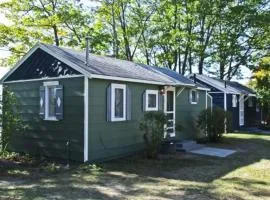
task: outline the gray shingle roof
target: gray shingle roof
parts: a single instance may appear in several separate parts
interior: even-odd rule
[[[90,54],[89,57],[89,66],[86,66],[85,61],[85,52],[82,52],[50,45],[39,44],[44,48],[48,49],[55,54],[73,63],[79,67],[91,73],[91,74],[108,76],[134,79],[150,81],[155,81],[170,85],[183,85],[196,86],[193,82],[187,78],[171,70],[166,68],[162,68],[139,64],[129,61],[124,60],[120,60],[115,58]]]
[[[196,74],[196,78],[207,84],[212,86],[223,92],[225,92],[233,94],[247,94],[245,95],[251,94],[255,94],[255,92],[251,89],[237,82],[227,81],[227,86],[225,89],[225,81],[220,79],[215,78],[206,76],[207,75],[202,75]]]
[[[235,88],[236,88],[241,91],[242,94],[254,94],[255,96],[256,92],[250,88],[247,88],[249,87],[243,85],[239,83],[234,81],[231,81],[227,83],[229,84],[229,85]]]

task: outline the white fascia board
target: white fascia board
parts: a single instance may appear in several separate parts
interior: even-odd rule
[[[112,80],[119,81],[131,82],[142,83],[158,85],[172,85],[174,84],[162,82],[156,81],[145,80],[129,78],[119,77],[113,76],[99,75],[95,74],[91,74],[91,78],[98,79]]]
[[[211,90],[207,88],[198,87],[195,89],[206,91],[211,91]]]
[[[188,87],[186,88],[196,89],[196,85],[194,84],[186,84],[182,83],[184,84],[175,84],[174,86],[178,87],[179,86]]]
[[[49,77],[34,79],[19,80],[13,81],[7,81],[3,82],[4,84],[7,83],[14,83],[27,82],[42,81],[56,80],[63,79],[68,79],[73,78],[84,77],[84,75],[67,75],[65,76],[53,77]]]

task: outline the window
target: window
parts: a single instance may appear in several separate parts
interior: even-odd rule
[[[126,85],[120,84],[112,84],[111,87],[111,121],[122,121],[126,120]]]
[[[237,96],[236,95],[232,95],[232,107],[237,107]]]
[[[252,97],[249,97],[248,100],[248,107],[253,107],[253,102]]]
[[[158,90],[146,90],[146,99],[145,101],[146,105],[145,110],[148,111],[157,111],[158,109]]]
[[[55,118],[56,115],[55,114],[56,97],[56,87],[54,86],[49,86],[47,87],[46,88],[47,92],[45,93],[47,93],[46,98],[48,102],[47,102],[46,106],[48,111],[47,112],[47,117],[45,118]]]
[[[40,89],[40,115],[43,119],[48,120],[56,120],[63,119],[63,86],[59,85],[58,81],[53,81],[49,82],[44,82],[42,87]]]
[[[197,90],[190,90],[190,94],[189,99],[190,97],[190,103],[193,104],[197,104],[199,100],[199,94]]]

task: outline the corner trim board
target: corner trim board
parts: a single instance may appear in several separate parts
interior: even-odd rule
[[[87,162],[88,160],[88,134],[89,126],[88,120],[89,114],[88,116],[89,110],[89,106],[88,108],[89,102],[89,80],[87,76],[84,76],[84,162]]]

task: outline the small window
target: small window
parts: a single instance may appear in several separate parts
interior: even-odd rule
[[[112,98],[111,105],[111,120],[114,121],[122,121],[126,120],[126,85],[120,84],[112,84],[111,87],[111,92]]]
[[[146,109],[144,110],[149,111],[158,111],[158,90],[146,90]]]
[[[190,103],[193,104],[197,104],[199,100],[199,94],[197,90],[190,90]]]
[[[252,97],[249,97],[248,100],[248,105],[249,107],[253,107],[253,102]]]
[[[44,82],[45,92],[45,120],[57,120],[56,113],[56,106],[57,102],[56,95],[57,89],[59,84],[58,81],[54,81],[50,82]],[[58,104],[60,103],[62,102],[58,102]]]
[[[236,95],[232,95],[232,107],[237,107],[237,96]]]

